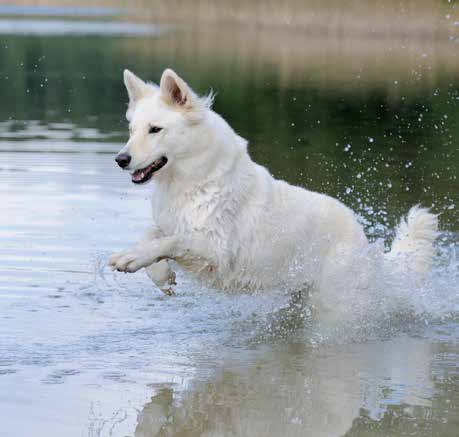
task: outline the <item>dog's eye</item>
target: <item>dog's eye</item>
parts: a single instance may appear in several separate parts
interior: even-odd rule
[[[149,131],[150,134],[154,134],[159,132],[163,129],[161,127],[155,126],[150,126]]]

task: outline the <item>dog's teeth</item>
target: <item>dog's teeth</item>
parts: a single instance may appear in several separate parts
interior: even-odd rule
[[[144,178],[144,172],[141,173],[141,178]]]

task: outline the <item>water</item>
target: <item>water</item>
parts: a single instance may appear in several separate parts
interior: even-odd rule
[[[64,25],[78,31],[57,38],[37,25],[32,35],[25,35],[20,25],[8,27],[0,41],[0,195],[0,386],[1,436],[240,436],[456,436],[459,425],[459,376],[458,215],[459,62],[453,42],[316,40],[252,33],[248,35],[197,33],[183,29],[147,32],[130,23],[130,30],[92,32],[94,28],[78,22]],[[175,67],[200,93],[212,87],[217,93],[215,108],[249,141],[252,156],[285,180],[337,196],[359,212],[371,239],[390,238],[397,218],[417,201],[441,213],[442,234],[435,268],[423,288],[381,272],[371,291],[370,306],[361,306],[351,277],[343,278],[342,291],[332,299],[336,313],[332,324],[326,323],[305,302],[278,291],[265,294],[228,294],[204,288],[192,278],[180,273],[177,297],[167,297],[156,290],[142,272],[131,275],[115,274],[104,267],[109,254],[133,244],[149,223],[148,187],[134,187],[112,160],[128,136],[124,116],[127,98],[121,79],[126,66],[145,78],[157,80],[165,66]]]

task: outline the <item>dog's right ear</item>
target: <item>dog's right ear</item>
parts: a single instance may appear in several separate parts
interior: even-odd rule
[[[151,92],[151,86],[144,82],[144,81],[128,70],[126,69],[124,72],[124,81],[129,97],[129,102],[128,109],[126,114],[126,118],[130,121],[135,106],[140,99],[144,97]]]

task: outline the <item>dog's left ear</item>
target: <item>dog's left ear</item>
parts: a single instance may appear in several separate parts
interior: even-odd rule
[[[129,104],[126,117],[129,121],[135,106],[140,99],[148,95],[152,91],[152,87],[146,83],[144,81],[128,70],[126,69],[124,72],[124,81],[129,97]]]
[[[160,82],[160,90],[162,98],[168,103],[175,106],[181,107],[184,109],[190,109],[193,107],[193,103],[197,97],[185,81],[178,76],[172,69],[166,69],[163,73]]]

